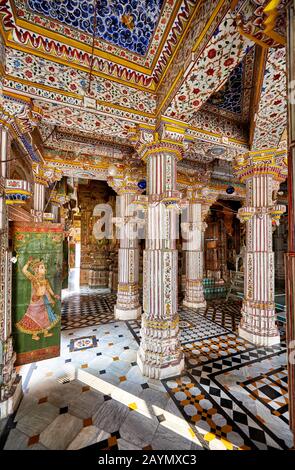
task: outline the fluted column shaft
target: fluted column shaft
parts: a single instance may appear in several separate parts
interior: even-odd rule
[[[34,190],[33,209],[33,213],[35,222],[42,222],[43,220],[44,211],[45,207],[45,185],[38,182],[34,182]]]
[[[146,217],[146,248],[144,252],[144,276],[143,280],[144,290],[144,299],[143,303],[144,313],[142,318],[141,341],[137,359],[138,364],[144,375],[152,378],[161,379],[181,373],[184,366],[183,356],[180,345],[179,331],[177,274],[178,270],[178,252],[176,248],[176,242],[178,226],[178,211],[174,204],[178,202],[179,195],[176,191],[176,168],[177,154],[161,145],[159,149],[149,153],[146,159],[148,180],[148,201]]]
[[[244,297],[242,309],[242,317],[239,330],[239,335],[256,344],[268,346],[280,342],[280,337],[276,321],[274,297],[274,257],[272,237],[273,228],[278,224],[280,215],[284,212],[285,206],[276,205],[274,196],[279,184],[284,178],[282,173],[285,166],[282,155],[273,152],[252,153],[246,158],[242,159],[238,172],[242,181],[246,183],[246,206],[239,210],[239,217],[242,222],[246,222],[246,244]]]
[[[294,444],[295,449],[295,211],[295,121],[295,107],[294,92],[295,70],[295,0],[292,0],[287,7],[288,15],[287,42],[288,61],[287,74],[288,72],[287,83],[290,94],[288,102],[288,132],[289,144],[288,167],[288,253],[285,258],[286,272],[286,296],[287,318],[287,326],[286,331],[287,335],[288,355],[288,377],[289,399],[289,405],[290,427],[293,430]]]
[[[1,371],[0,384],[0,417],[1,419],[12,413],[17,406],[22,393],[21,386],[21,379],[17,377],[14,365],[16,355],[13,349],[11,310],[12,289],[11,282],[11,254],[9,250],[8,233],[8,215],[7,206],[5,202],[5,181],[8,176],[7,172],[8,164],[10,157],[10,137],[8,131],[4,126],[0,126],[0,164],[1,168],[0,175],[0,341],[1,345],[0,350]]]
[[[117,302],[115,308],[115,318],[122,320],[129,320],[138,318],[141,313],[141,308],[139,300],[139,247],[137,231],[137,224],[134,217],[133,211],[134,207],[133,203],[137,193],[136,191],[132,192],[127,191],[118,196],[118,204],[117,208],[120,216],[121,222],[119,230],[120,243],[118,265],[118,281]],[[123,219],[127,219],[125,223]]]
[[[204,233],[207,225],[203,222],[202,211],[202,203],[191,200],[187,210],[187,228],[183,244],[183,249],[186,253],[186,271],[185,294],[183,305],[192,308],[202,308],[206,307],[206,301],[204,297],[203,282],[204,256]]]

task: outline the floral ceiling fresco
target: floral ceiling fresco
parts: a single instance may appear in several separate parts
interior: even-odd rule
[[[217,27],[212,37],[200,58],[197,61],[180,88],[165,113],[167,116],[190,122],[194,115],[207,100],[229,77],[231,73],[242,60],[249,51],[253,45],[251,41],[240,34],[237,30],[235,21],[230,11],[224,19],[221,25]]]
[[[158,21],[159,20],[164,0],[134,0],[127,2],[123,0],[114,0],[110,1],[104,0],[96,1],[92,2],[83,0],[28,0],[28,5],[31,10],[42,15],[58,21],[70,27],[79,29],[81,31],[95,36],[136,53],[142,56],[146,54]]]
[[[286,49],[283,47],[279,48],[270,48],[267,57],[258,111],[255,122],[254,135],[252,146],[252,150],[272,148],[277,148],[287,125],[287,96],[286,73]]]
[[[88,92],[89,78],[89,73],[75,69],[71,67],[56,63],[40,57],[29,55],[21,51],[8,50],[6,57],[6,73],[12,77],[46,86],[51,88],[70,92],[76,95],[84,95]],[[119,106],[131,108],[140,112],[153,113],[155,112],[156,101],[154,96],[147,92],[143,91],[112,81],[104,79],[100,77],[93,77],[91,81],[90,91],[90,95],[95,96],[96,100]]]
[[[134,152],[133,146],[124,144],[118,137],[108,139],[105,135],[103,140],[96,135],[92,136],[81,132],[77,133],[73,132],[70,128],[60,126],[46,125],[41,123],[38,128],[43,144],[45,153],[48,154],[48,149],[56,151],[61,151],[65,154],[65,158],[70,152],[72,161],[82,158],[84,161],[87,156],[91,156],[90,161],[98,161],[102,158],[121,160],[125,158],[129,158],[129,160]],[[73,149],[75,153],[75,157],[73,157]]]
[[[225,83],[219,90],[209,97],[207,101],[202,107],[202,111],[209,111],[228,119],[247,124],[250,119],[250,108],[252,93],[254,86],[254,76],[256,51],[255,47],[252,47],[243,60],[235,68],[231,73],[228,79]]]
[[[0,13],[3,17],[2,23],[6,34],[13,38],[13,43],[32,51],[38,51],[59,59],[66,63],[70,63],[88,68],[92,66],[93,71],[115,77],[131,83],[153,89],[166,68],[173,53],[185,35],[186,27],[196,11],[196,0],[154,0],[143,2],[143,0],[130,2],[122,1],[104,2],[98,1],[98,7],[103,9],[122,4],[125,10],[131,5],[147,4],[149,10],[152,4],[162,5],[160,10],[155,9],[146,22],[141,21],[143,29],[151,28],[150,21],[158,12],[159,16],[144,55],[126,48],[117,45],[114,40],[111,42],[103,39],[98,35],[93,42],[92,34],[62,22],[48,14],[47,16],[31,9],[27,0],[1,0],[0,7]],[[122,28],[133,34],[136,28],[136,21],[132,21],[134,15],[122,14],[123,19]],[[139,32],[138,40],[129,45],[135,49],[145,47],[146,37],[142,38]],[[50,10],[49,6],[58,2],[46,0],[48,1],[32,2],[38,4],[37,8]],[[92,1],[73,1],[63,0],[63,9],[66,3],[85,4],[84,10],[89,10]],[[104,22],[100,16],[99,21],[103,21],[104,25],[111,29],[113,28],[112,23],[108,17]],[[73,24],[75,18],[72,11],[66,14]],[[88,53],[90,48],[94,45],[95,54]],[[20,28],[18,20],[23,21]]]
[[[242,87],[243,83],[244,65],[242,61],[235,68],[231,74],[228,80],[223,87],[212,96],[208,99],[207,104],[218,107],[220,109],[224,110],[229,111],[234,114],[241,114],[242,110]]]
[[[69,127],[72,131],[79,132],[87,132],[94,133],[98,136],[107,135],[105,136],[119,137],[127,141],[131,124],[130,122],[114,118],[110,116],[99,115],[93,112],[83,110],[68,106],[65,106],[40,100],[34,100],[34,104],[42,110],[42,119],[45,124]]]
[[[38,125],[44,145],[45,156],[49,155],[54,166],[59,153],[58,165],[65,174],[78,171],[92,171],[101,178],[107,174],[107,169],[98,166],[104,164],[104,157],[116,159],[118,164],[132,157],[130,129],[136,126],[147,128],[151,134],[159,122],[168,116],[173,126],[181,125],[185,131],[185,144],[193,143],[197,150],[186,152],[180,166],[183,172],[195,172],[199,162],[232,161],[237,154],[249,151],[249,121],[253,119],[254,107],[260,99],[255,126],[253,147],[264,148],[277,142],[285,119],[286,109],[280,101],[284,94],[283,52],[279,49],[270,49],[261,95],[253,99],[254,69],[257,64],[256,45],[237,28],[238,11],[245,11],[244,19],[250,15],[258,0],[221,1],[193,0],[113,0],[106,1],[54,0],[0,0],[0,19],[5,47],[2,61],[5,65],[3,81],[4,91],[12,101],[24,96],[42,111]],[[94,19],[94,8],[98,13],[96,25]],[[93,38],[95,54],[90,54]],[[48,137],[53,128],[55,132]]]

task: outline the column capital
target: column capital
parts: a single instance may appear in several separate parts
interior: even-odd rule
[[[151,155],[163,152],[173,154],[180,160],[183,158],[184,148],[183,140],[185,136],[186,128],[182,126],[171,123],[167,120],[161,119],[155,127],[156,128],[140,127],[138,126],[132,129],[132,133],[131,138],[140,157],[145,160]]]
[[[274,205],[269,207],[252,207],[246,206],[239,209],[237,217],[243,223],[244,223],[252,219],[256,214],[258,217],[262,217],[265,215],[270,215],[274,226],[279,226],[280,217],[286,212],[286,206],[282,205]]]
[[[287,154],[285,150],[271,149],[256,151],[252,151],[237,157],[235,162],[234,169],[235,174],[238,176],[241,182],[245,182],[255,176],[264,175],[272,175],[275,181],[281,182],[285,180],[287,176]]]
[[[139,187],[138,183],[144,176],[141,165],[141,162],[136,161],[134,162],[130,162],[129,166],[124,168],[123,174],[116,176],[109,176],[107,179],[108,185],[116,191],[118,195],[129,194],[141,194],[144,190]]]
[[[59,181],[62,177],[62,173],[60,170],[54,169],[48,166],[34,163],[32,164],[33,170],[33,172],[34,182],[42,185],[48,187],[48,185],[56,181]]]
[[[201,204],[202,208],[202,219],[205,219],[211,206],[215,203],[219,196],[219,192],[206,187],[203,185],[198,185],[198,184],[186,189],[186,196],[185,198],[186,204]]]

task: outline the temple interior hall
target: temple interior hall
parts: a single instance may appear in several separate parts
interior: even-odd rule
[[[295,423],[295,180],[295,0],[0,0],[0,450],[78,450],[117,451],[286,450],[294,449]]]

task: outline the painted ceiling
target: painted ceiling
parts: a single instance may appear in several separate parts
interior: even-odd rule
[[[213,35],[202,54],[196,62],[184,82],[179,89],[165,112],[165,115],[178,119],[190,122],[196,113],[208,99],[209,97],[219,89],[221,85],[227,81],[236,67],[243,59],[253,46],[251,40],[241,35],[237,30],[236,23],[230,11],[226,16],[223,21],[216,29]]]
[[[122,161],[132,154],[130,130],[135,127],[146,128],[151,132],[157,128],[159,120],[168,120],[176,125],[180,122],[186,127],[185,143],[191,144],[179,167],[183,173],[196,175],[198,164],[211,164],[215,159],[232,161],[236,154],[247,152],[251,143],[258,148],[274,145],[283,132],[286,115],[284,69],[284,47],[270,48],[263,68],[259,69],[262,85],[254,97],[252,92],[258,73],[256,69],[257,27],[252,35],[242,34],[243,25],[238,29],[239,19],[247,25],[257,10],[262,9],[267,2],[263,0],[211,0],[88,0],[0,0],[0,57],[4,67],[2,83],[9,100],[24,97],[40,109],[41,117],[38,125],[45,150],[54,164],[69,172],[76,171],[80,161],[82,169],[107,174],[104,159]],[[93,165],[103,166],[95,169]]]
[[[72,0],[28,0],[28,5],[31,10],[42,15],[89,34],[93,35],[118,46],[143,56],[147,53],[150,44],[160,16],[164,0],[133,0],[129,1],[121,0],[102,0],[98,1]]]
[[[4,16],[3,22],[5,33],[13,37],[14,42],[35,52],[40,51],[46,55],[68,64],[92,69],[93,73],[102,74],[151,89],[155,88],[160,77],[168,67],[172,55],[188,34],[187,26],[197,15],[200,4],[209,2],[190,0],[104,0],[100,1],[64,0],[0,0],[0,11]],[[206,13],[199,25],[203,28],[210,17],[210,9],[206,7]],[[93,38],[94,28],[96,34]]]
[[[47,156],[49,154],[53,155],[52,149],[58,158],[63,154],[63,158],[67,160],[76,160],[81,159],[96,163],[105,158],[118,160],[122,160],[126,158],[130,159],[134,151],[133,147],[126,144],[123,140],[118,137],[104,136],[103,140],[96,135],[82,132],[74,132],[70,127],[49,125],[41,123],[38,128],[42,142],[42,146]]]
[[[244,65],[241,61],[235,68],[231,74],[228,80],[222,88],[211,96],[207,101],[207,104],[214,106],[220,109],[225,110],[237,114],[241,114],[242,110],[242,94],[243,92],[242,87],[243,83]]]

